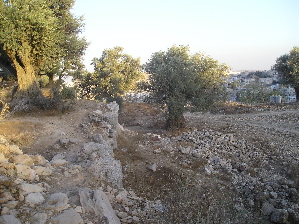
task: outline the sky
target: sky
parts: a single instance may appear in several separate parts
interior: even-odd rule
[[[82,34],[90,44],[86,52],[84,62],[88,70],[92,71],[91,60],[95,57],[101,57],[103,50],[117,46],[124,47],[124,52],[136,58],[140,57],[141,63],[146,63],[154,52],[165,51],[174,45],[189,45],[191,54],[201,52],[215,59],[220,63],[227,63],[234,71],[241,70],[270,70],[278,57],[289,52],[295,46],[299,46],[299,0],[293,0],[77,0],[73,9],[74,16],[84,16],[85,27]]]

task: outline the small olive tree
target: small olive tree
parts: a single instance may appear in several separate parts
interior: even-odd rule
[[[285,84],[289,84],[295,89],[297,101],[299,98],[299,47],[294,47],[289,53],[281,56],[277,58],[276,63],[272,68],[272,69],[276,71],[282,80]]]
[[[185,120],[183,114],[187,104],[191,105],[196,109],[204,109],[224,98],[225,92],[223,83],[225,82],[224,78],[228,73],[229,67],[224,64],[220,64],[212,58],[201,53],[190,55],[188,46],[173,46],[165,52],[160,51],[153,54],[148,63],[145,64],[145,70],[150,74],[149,89],[152,93],[156,101],[166,106],[167,109],[166,114],[167,122],[166,127],[167,129],[176,128],[181,128],[185,126]]]
[[[93,59],[92,63],[94,67],[94,73],[89,73],[81,77],[81,84],[80,84],[82,96],[88,98],[99,100],[106,99],[108,102],[115,101],[121,104],[122,100],[122,95],[127,92],[136,88],[138,81],[142,80],[145,76],[141,66],[139,57],[136,59],[129,55],[124,53],[122,47],[116,47],[104,50],[101,57]]]

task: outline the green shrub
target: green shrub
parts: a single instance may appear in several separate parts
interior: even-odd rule
[[[63,100],[64,99],[76,99],[76,91],[74,87],[70,87],[64,86],[63,87],[60,93],[60,94]]]

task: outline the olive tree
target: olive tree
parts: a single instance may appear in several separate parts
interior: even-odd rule
[[[182,128],[185,124],[185,120],[183,114],[187,104],[192,105],[194,109],[203,109],[207,108],[224,97],[225,93],[223,84],[224,78],[227,74],[229,67],[224,64],[220,64],[212,58],[201,53],[197,53],[193,55],[190,54],[188,46],[173,46],[166,51],[162,51],[154,53],[145,65],[145,70],[150,74],[149,83],[150,87],[149,89],[152,93],[156,102],[167,106],[166,114],[167,122],[166,126],[168,129],[173,128]]]
[[[122,100],[122,95],[127,92],[136,88],[138,82],[144,78],[144,73],[141,66],[139,58],[135,59],[130,55],[123,52],[123,47],[115,47],[110,49],[106,49],[102,52],[102,56],[98,58],[94,58],[92,61],[92,65],[94,66],[94,73],[89,73],[81,77],[81,84],[80,84],[82,96],[99,100],[105,99],[108,101],[112,101],[116,100],[120,104]]]
[[[297,101],[299,98],[299,47],[294,47],[289,53],[281,56],[277,58],[276,63],[272,68],[272,69],[276,71],[281,78],[284,83],[290,85],[295,89]]]
[[[5,1],[0,1],[0,47],[10,60],[16,70],[18,83],[18,87],[15,96],[16,100],[24,99],[27,101],[32,101],[32,99],[38,99],[42,97],[37,80],[38,74],[42,71],[50,72],[59,67],[72,68],[69,64],[73,64],[72,59],[80,58],[86,46],[86,41],[78,36],[83,25],[80,18],[75,18],[70,12],[75,0],[7,0]],[[70,54],[75,54],[79,57],[75,57]]]

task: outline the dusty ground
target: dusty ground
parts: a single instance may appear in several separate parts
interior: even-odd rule
[[[253,208],[250,214],[242,215],[233,209],[237,202],[236,192],[231,183],[232,179],[226,175],[208,176],[204,171],[205,162],[188,155],[184,155],[177,152],[169,153],[159,149],[163,146],[156,134],[162,137],[180,136],[181,132],[166,132],[162,129],[164,124],[163,117],[157,108],[142,104],[137,105],[127,104],[120,114],[120,120],[128,130],[132,130],[132,132],[119,137],[119,147],[116,151],[116,156],[123,164],[125,177],[124,182],[126,188],[132,189],[144,197],[154,200],[161,200],[167,207],[167,212],[173,214],[160,223],[264,223],[268,223],[267,219],[260,218],[260,207]],[[289,166],[287,159],[281,155],[291,155],[297,157],[298,162],[299,136],[299,114],[298,105],[280,106],[271,105],[254,107],[235,105],[231,107],[227,106],[217,110],[214,114],[208,113],[187,113],[185,117],[187,121],[187,128],[182,131],[199,130],[212,130],[227,134],[233,134],[237,139],[242,139],[260,149],[270,158],[270,162],[278,172],[295,181],[298,187],[299,168]],[[155,172],[146,168],[153,164],[158,165]],[[161,216],[155,219],[163,220],[163,215]],[[182,142],[183,146],[189,143]]]
[[[176,153],[170,153],[160,150],[161,146],[160,137],[169,137],[180,135],[181,132],[171,133],[164,131],[164,118],[159,108],[146,104],[137,104],[127,103],[120,113],[119,123],[129,130],[119,135],[118,140],[118,147],[115,151],[115,155],[122,163],[124,175],[124,187],[128,190],[132,189],[140,196],[153,200],[161,201],[161,214],[155,214],[146,223],[222,223],[225,217],[233,223],[238,215],[231,212],[231,208],[235,205],[234,190],[230,184],[230,179],[225,175],[215,177],[206,175],[204,171],[204,162],[187,155]],[[297,155],[299,144],[299,114],[298,105],[290,107],[270,108],[265,109],[261,112],[245,107],[239,109],[227,107],[215,114],[205,113],[186,113],[188,127],[183,131],[209,129],[233,134],[238,138],[244,138],[249,142],[263,149],[270,155],[277,155],[277,159],[273,158],[273,162],[283,170],[288,165],[278,158],[280,154],[287,153]],[[49,160],[63,149],[53,147],[58,139],[67,138],[81,143],[87,138],[78,127],[86,114],[96,108],[96,104],[91,101],[78,101],[72,110],[63,114],[40,113],[23,116],[10,117],[0,121],[0,134],[5,135],[13,144],[20,145],[25,154],[40,154]],[[254,215],[247,218],[246,223],[269,223],[258,219]],[[299,178],[298,170],[290,173],[290,178],[295,180]],[[161,215],[166,213],[172,215],[165,220]],[[78,150],[75,145],[69,150]],[[148,167],[156,165],[154,171]],[[81,184],[79,181],[71,184]],[[185,222],[191,219],[195,222]],[[255,211],[257,215],[260,211]]]

